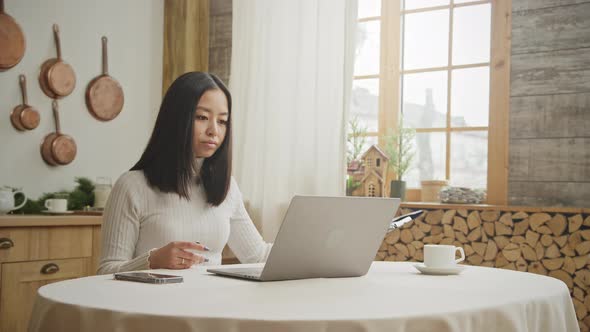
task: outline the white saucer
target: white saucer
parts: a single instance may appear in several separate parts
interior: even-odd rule
[[[75,211],[53,211],[45,210],[40,212],[43,212],[41,213],[52,214],[70,214],[74,212]]]
[[[465,266],[461,265],[457,265],[450,267],[438,268],[428,267],[423,264],[424,263],[420,263],[418,264],[414,264],[414,267],[420,271],[421,273],[429,275],[456,275],[462,272],[465,268]]]

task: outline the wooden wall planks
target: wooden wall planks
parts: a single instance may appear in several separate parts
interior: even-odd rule
[[[511,86],[511,96],[539,95],[569,93],[590,92],[590,48],[579,49],[559,50],[555,51],[512,55]]]
[[[590,182],[585,182],[581,183],[577,182],[549,182],[511,181],[509,184],[509,202],[516,202],[510,205],[537,206],[567,206],[588,207],[588,199],[590,196]]]
[[[510,169],[510,178],[513,180],[524,181],[548,181],[571,182],[590,182],[590,163],[586,162],[590,159],[590,137],[585,138],[558,138],[536,139],[517,139],[511,140],[510,163],[515,166]]]
[[[513,11],[518,11],[536,9],[556,7],[563,6],[572,5],[589,2],[588,0],[557,0],[559,1],[553,0],[514,0],[512,5]]]
[[[590,129],[590,92],[585,93],[536,96],[511,97],[510,125],[510,138],[514,139],[533,138],[587,137]]]
[[[232,14],[232,0],[214,0],[210,2],[210,12],[211,16]]]
[[[512,18],[511,96],[509,170],[509,203],[513,205],[589,207],[590,201],[590,1],[513,0]]]
[[[229,78],[231,61],[232,43],[232,0],[216,0],[211,2],[210,14],[209,53],[209,71],[217,75],[224,83],[229,84]]]
[[[513,13],[512,18],[512,54],[531,53],[564,49],[590,47],[590,6],[590,2],[577,5],[553,7],[534,10],[526,10]],[[514,1],[515,4],[520,1]]]

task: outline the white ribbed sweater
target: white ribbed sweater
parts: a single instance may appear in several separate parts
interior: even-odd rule
[[[102,274],[124,271],[149,269],[148,258],[150,249],[161,247],[173,241],[197,241],[209,247],[211,251],[199,253],[209,259],[208,265],[221,265],[221,253],[227,243],[241,263],[261,262],[265,261],[272,245],[264,242],[251,220],[244,206],[241,194],[233,176],[225,202],[216,207],[207,204],[204,188],[196,183],[192,184],[190,190],[190,200],[183,199],[174,193],[164,193],[150,186],[142,171],[129,171],[122,175],[117,181],[109,197],[103,217],[101,258],[97,273]]]

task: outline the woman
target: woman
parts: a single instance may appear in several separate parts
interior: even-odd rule
[[[191,72],[178,77],[168,90],[162,102],[153,132],[144,153],[132,169],[121,176],[112,190],[105,209],[102,228],[102,250],[98,273],[102,274],[124,271],[148,269],[186,269],[195,264],[220,265],[223,248],[227,243],[241,262],[263,262],[267,258],[271,245],[263,241],[246,212],[239,189],[231,174],[231,95],[223,83],[215,75],[199,72]]]

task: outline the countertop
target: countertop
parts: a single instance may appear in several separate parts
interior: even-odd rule
[[[101,225],[102,221],[102,216],[72,215],[0,215],[0,227],[19,227],[42,226],[57,226],[80,225]]]

